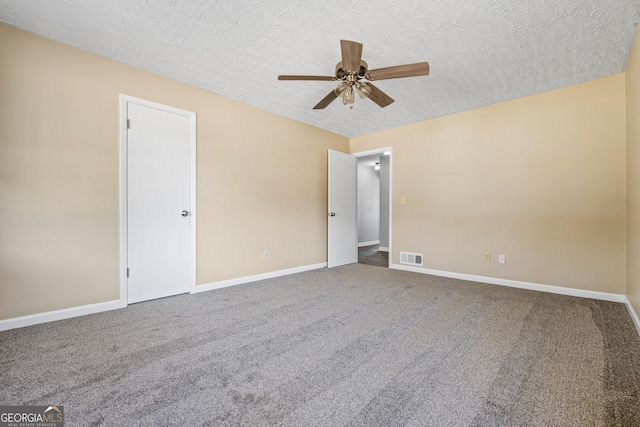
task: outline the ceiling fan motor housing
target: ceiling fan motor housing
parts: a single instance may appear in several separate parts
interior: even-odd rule
[[[347,75],[352,75],[356,76],[356,79],[364,78],[368,70],[368,65],[364,60],[360,60],[360,66],[357,72],[349,72],[343,68],[343,64],[342,61],[338,62],[335,68],[335,73],[336,77],[340,80],[346,80]]]

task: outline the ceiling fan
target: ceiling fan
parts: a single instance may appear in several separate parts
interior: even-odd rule
[[[362,99],[368,98],[381,107],[385,107],[394,102],[392,98],[369,82],[388,79],[429,75],[429,64],[425,62],[395,66],[369,70],[366,62],[361,59],[363,45],[357,42],[345,40],[341,40],[342,61],[338,62],[335,68],[335,76],[280,75],[277,80],[305,80],[340,81],[337,87],[318,103],[313,109],[324,109],[340,95],[344,105],[353,104],[356,91]]]

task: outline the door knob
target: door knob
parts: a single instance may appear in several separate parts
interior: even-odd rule
[[[183,210],[181,214],[184,218],[185,217],[189,216],[190,213],[188,211],[184,210]]]
[[[332,217],[337,215],[333,212],[331,212],[327,214],[327,216],[331,216]]]

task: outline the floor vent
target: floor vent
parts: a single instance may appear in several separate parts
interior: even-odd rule
[[[401,264],[405,264],[417,266],[423,266],[423,254],[412,253],[404,252],[400,252],[400,262]]]

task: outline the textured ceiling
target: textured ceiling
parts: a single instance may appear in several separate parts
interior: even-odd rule
[[[0,0],[0,20],[10,25],[297,120],[349,137],[357,136],[624,72],[640,13],[640,0],[437,0],[428,2],[413,0],[362,1],[340,0],[311,1],[271,0],[264,1],[221,0]],[[371,69],[428,60],[432,69],[430,76],[381,81],[376,85],[397,101],[383,110],[369,100],[357,99],[353,109],[343,106],[339,99],[324,110],[311,110],[336,84],[324,81],[277,81],[278,74],[307,74],[332,75],[340,56],[340,38],[364,43],[363,57]]]

